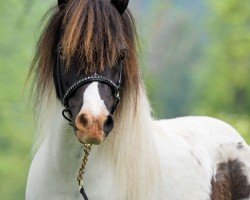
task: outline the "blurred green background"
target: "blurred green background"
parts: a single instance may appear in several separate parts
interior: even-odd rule
[[[221,119],[231,124],[250,142],[250,25],[250,0],[199,0],[177,0],[173,1],[161,0],[137,0],[131,2],[130,6],[134,13],[137,20],[139,33],[142,41],[141,64],[143,68],[146,83],[156,118],[169,118],[187,115],[207,115]],[[32,59],[36,42],[41,31],[41,25],[40,20],[48,8],[55,4],[56,0],[45,0],[41,1],[31,0],[10,0],[8,1],[0,1],[0,103],[0,199],[24,199],[26,179],[31,157],[31,148],[34,135],[34,119],[30,108],[32,104],[28,99],[28,85],[24,86],[29,65]]]

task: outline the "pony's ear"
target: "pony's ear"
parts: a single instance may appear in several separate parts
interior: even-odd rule
[[[58,6],[61,11],[64,7],[64,5],[69,1],[67,0],[58,0]]]
[[[112,5],[113,4],[120,14],[123,14],[127,7],[129,2],[129,0],[111,0]]]

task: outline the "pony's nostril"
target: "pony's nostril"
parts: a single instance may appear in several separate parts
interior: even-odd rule
[[[79,117],[79,121],[85,128],[88,124],[88,119],[86,114],[81,114]]]
[[[112,130],[114,126],[114,121],[112,116],[110,115],[109,115],[104,123],[103,128],[103,130],[106,135],[109,134]]]

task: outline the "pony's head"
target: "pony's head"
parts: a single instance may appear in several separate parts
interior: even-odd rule
[[[47,26],[38,44],[38,50],[31,71],[35,73],[35,79],[37,95],[37,100],[40,101],[50,91],[55,91],[58,98],[65,108],[64,112],[74,128],[78,140],[83,143],[100,144],[113,129],[115,120],[113,115],[119,115],[122,109],[118,105],[121,96],[121,105],[124,98],[136,98],[140,78],[136,54],[136,33],[133,19],[127,8],[128,0],[58,0],[58,5]]]

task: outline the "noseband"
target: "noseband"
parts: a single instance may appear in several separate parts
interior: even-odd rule
[[[71,122],[72,114],[72,113],[68,102],[74,92],[82,86],[93,82],[98,82],[102,84],[104,84],[108,86],[114,91],[114,95],[115,101],[111,111],[111,114],[115,114],[114,113],[118,106],[120,101],[120,90],[122,82],[123,62],[123,58],[118,60],[119,74],[119,79],[117,84],[115,83],[111,80],[103,76],[96,73],[93,75],[87,76],[75,82],[65,91],[63,91],[60,75],[63,64],[61,57],[61,53],[60,48],[58,45],[57,52],[57,60],[55,68],[54,75],[55,82],[58,88],[59,97],[64,107],[64,109],[62,112],[63,117],[68,121],[70,122],[70,125],[72,125],[72,120]]]

